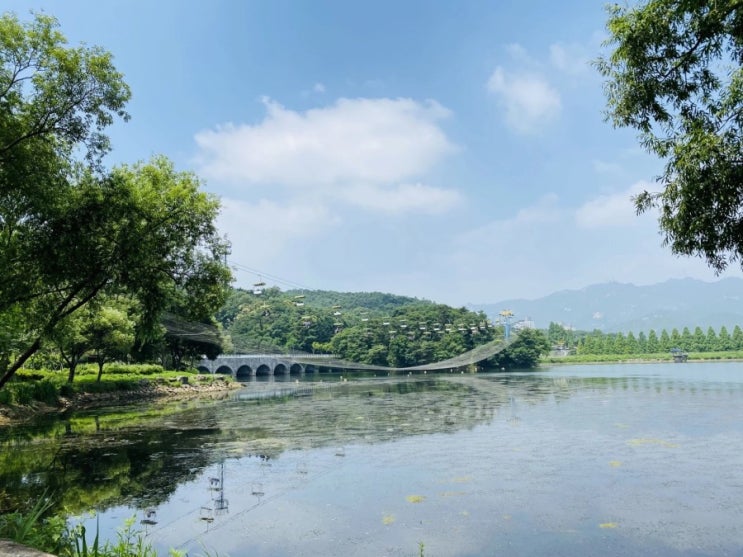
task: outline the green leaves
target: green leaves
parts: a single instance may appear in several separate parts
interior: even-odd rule
[[[679,2],[675,0],[648,0],[635,7],[610,6],[607,26],[610,36],[604,45],[613,49],[608,56],[598,59],[595,66],[606,79],[607,117],[615,126],[636,128],[644,149],[666,161],[664,172],[658,179],[663,191],[640,194],[635,200],[638,214],[657,207],[660,212],[659,223],[666,244],[677,254],[701,256],[718,272],[743,255],[743,220],[740,209],[743,202],[743,41],[743,5],[737,0],[717,0],[713,2]]]
[[[103,132],[116,118],[129,119],[124,107],[131,94],[108,53],[97,47],[69,47],[54,18],[40,14],[27,24],[8,14],[0,17],[0,266],[5,272],[0,288],[0,322],[13,324],[17,332],[10,336],[7,325],[0,326],[0,388],[44,342],[53,338],[64,320],[103,294],[137,299],[141,313],[139,332],[146,337],[158,330],[159,315],[177,297],[193,319],[203,319],[223,304],[231,274],[223,262],[230,246],[218,236],[214,223],[219,210],[218,199],[201,191],[201,182],[193,173],[177,172],[165,157],[105,172],[100,161],[111,146]],[[108,343],[124,345],[123,339],[108,338]]]
[[[503,351],[495,355],[492,359],[492,364],[497,367],[514,368],[532,368],[537,366],[541,356],[550,352],[550,345],[545,334],[541,331],[536,329],[521,329],[515,341]]]

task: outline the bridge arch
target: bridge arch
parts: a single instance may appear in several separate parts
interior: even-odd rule
[[[289,370],[289,374],[300,374],[304,372],[304,369],[302,365],[298,363],[294,363],[290,366]]]
[[[256,369],[256,376],[267,376],[272,375],[272,371],[270,367],[269,366],[265,364],[260,364]]]
[[[218,374],[231,375],[233,374],[233,370],[227,365],[221,365],[216,369],[215,373]]]
[[[208,367],[201,365],[197,367],[197,370],[199,374],[209,374],[212,372],[211,371]]]
[[[285,375],[289,373],[289,368],[283,363],[277,363],[273,371],[274,375],[281,374],[281,375]]]
[[[236,374],[236,379],[241,380],[239,379],[244,379],[249,378],[255,375],[254,370],[248,365],[242,365],[237,369]]]

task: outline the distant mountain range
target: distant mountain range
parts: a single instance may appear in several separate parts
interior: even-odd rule
[[[509,309],[514,313],[514,320],[531,319],[537,328],[547,328],[550,322],[556,322],[581,330],[599,329],[605,332],[635,332],[679,328],[701,326],[704,330],[711,325],[716,331],[724,324],[730,332],[735,325],[743,326],[743,278],[727,278],[713,283],[692,279],[675,279],[649,286],[636,286],[632,284],[608,283],[592,285],[579,290],[564,290],[535,300],[515,299],[485,304],[470,304],[467,308],[484,311],[494,321],[502,310]]]

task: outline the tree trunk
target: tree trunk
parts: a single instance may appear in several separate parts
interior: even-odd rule
[[[104,363],[104,359],[102,355],[97,356],[98,368],[97,382],[100,382],[103,371]]]
[[[73,359],[69,364],[69,370],[67,382],[71,384],[72,383],[73,383],[74,378],[76,369],[77,361]]]
[[[32,355],[38,350],[41,345],[41,337],[37,337],[33,344],[20,356],[16,360],[9,368],[7,368],[0,379],[0,389],[2,389],[5,384],[25,362]]]

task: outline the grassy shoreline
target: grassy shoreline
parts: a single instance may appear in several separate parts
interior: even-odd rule
[[[673,362],[673,356],[669,353],[656,353],[654,354],[624,354],[590,355],[547,356],[540,359],[540,365],[597,364],[612,364],[625,363],[629,364],[652,363],[668,363]],[[723,352],[689,352],[687,363],[695,362],[738,361],[743,361],[743,351],[727,351]]]
[[[100,382],[96,380],[96,366],[82,366],[73,384],[66,383],[66,373],[60,371],[40,370],[20,370],[17,380],[7,384],[5,390],[0,392],[0,427],[22,423],[41,415],[112,406],[119,406],[144,401],[173,400],[205,396],[218,397],[224,396],[241,385],[229,377],[198,374],[195,370],[177,372],[164,370],[159,366],[116,365],[103,375]],[[548,356],[540,358],[540,366],[664,363],[673,362],[673,356],[668,353],[591,355]],[[727,351],[723,352],[692,352],[688,354],[688,363],[700,362],[743,361],[743,351]]]
[[[157,365],[144,369],[140,366],[121,366],[116,373],[104,374],[100,382],[96,381],[94,373],[84,370],[72,384],[66,383],[66,374],[55,371],[41,370],[23,370],[15,381],[6,384],[0,400],[0,427],[26,422],[40,415],[59,414],[71,411],[122,405],[145,401],[174,400],[206,396],[215,397],[226,396],[230,391],[240,388],[240,384],[222,375],[215,376],[198,374],[195,370],[179,372],[165,371]]]

